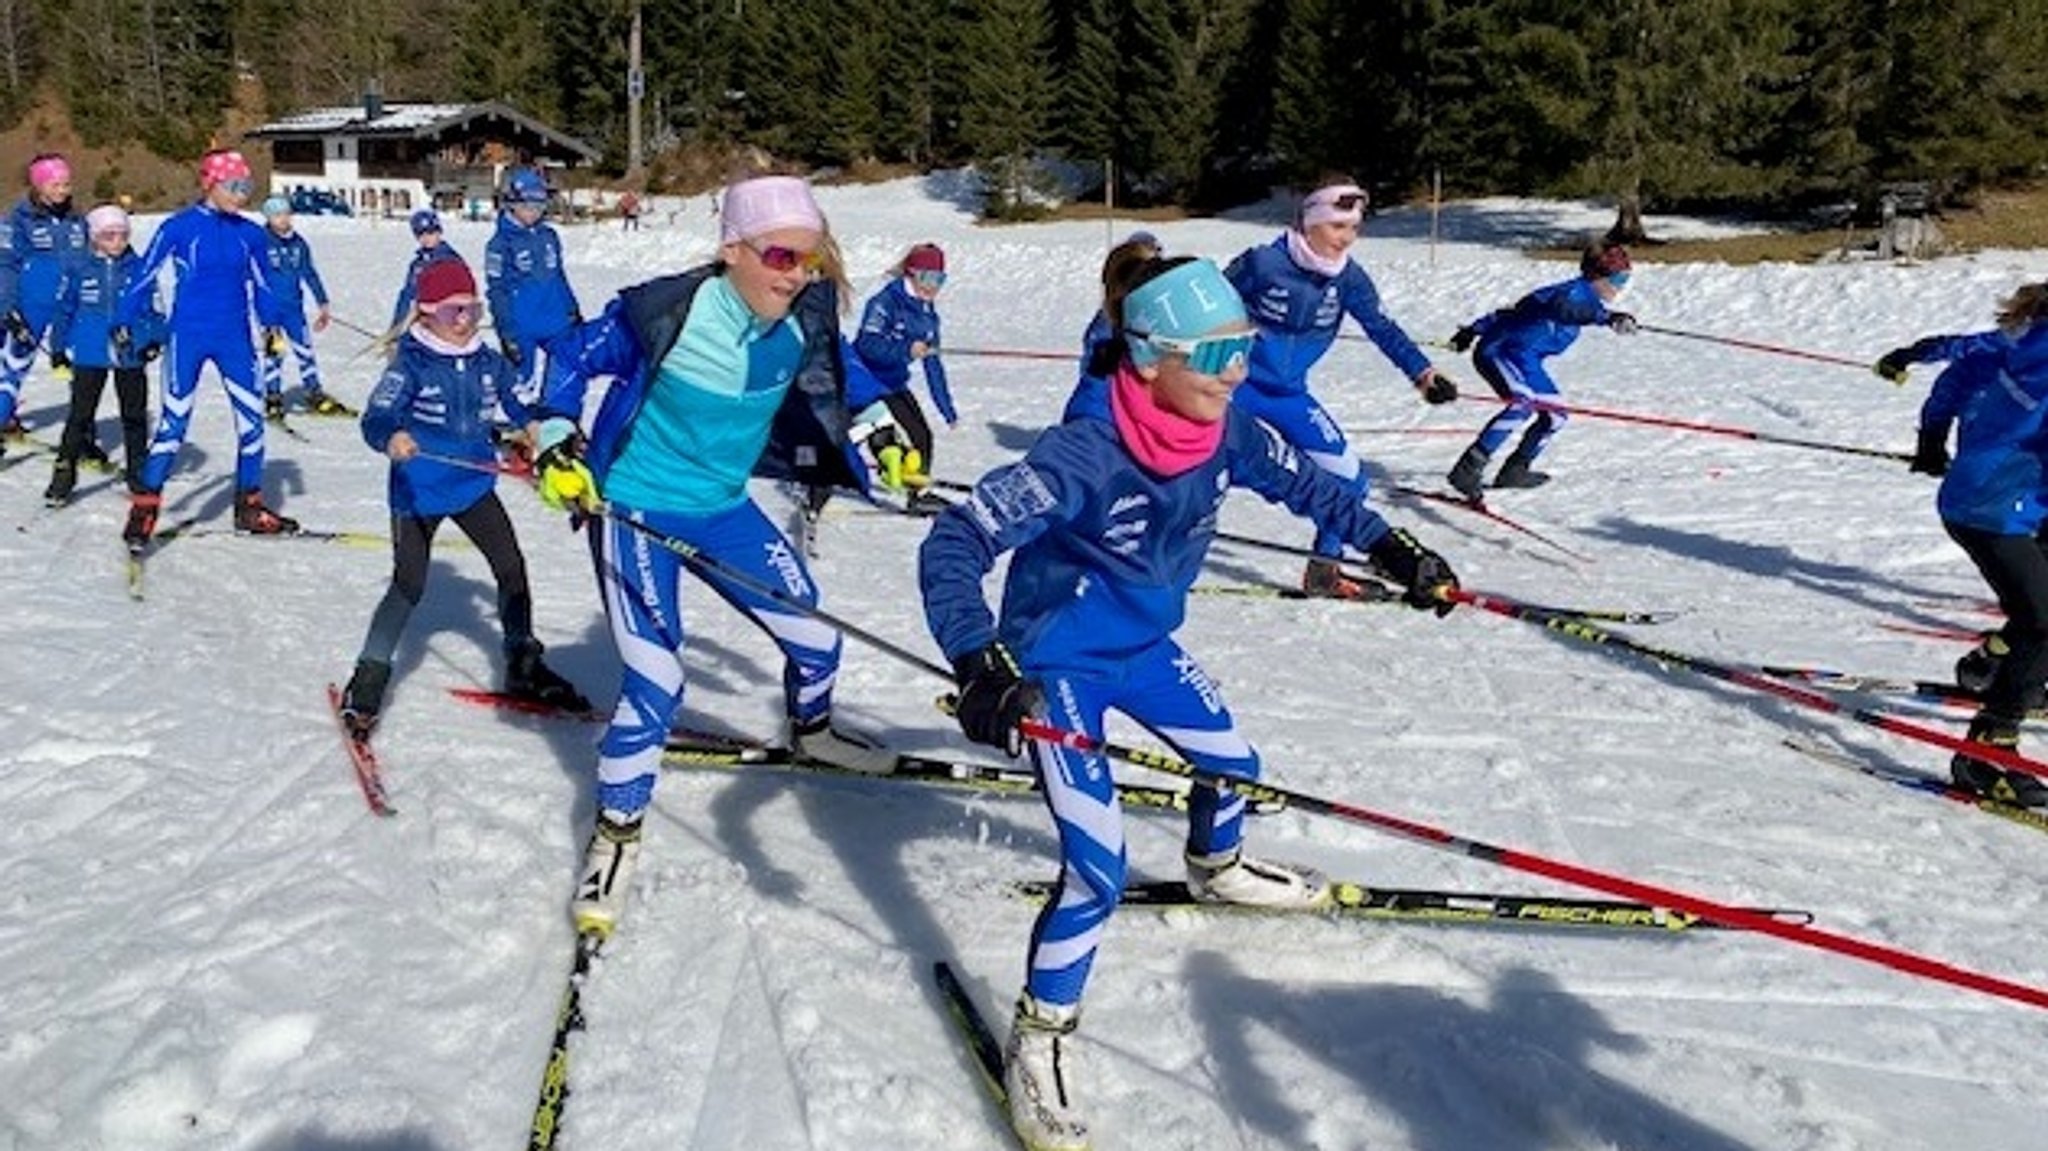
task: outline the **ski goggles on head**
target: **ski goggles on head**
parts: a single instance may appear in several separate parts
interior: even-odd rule
[[[1138,337],[1157,352],[1163,354],[1177,354],[1184,357],[1190,370],[1203,375],[1220,376],[1234,370],[1241,371],[1248,367],[1249,356],[1258,336],[1255,332],[1191,339],[1181,339],[1157,335],[1145,335]]]
[[[815,273],[822,270],[824,261],[822,255],[816,250],[805,251],[781,245],[759,246],[750,240],[746,243],[755,253],[764,266],[775,272],[789,272],[800,268],[807,273]]]
[[[443,326],[452,327],[466,321],[475,321],[481,317],[482,307],[479,301],[458,302],[454,300],[437,304],[426,310],[435,322]]]
[[[943,287],[947,280],[947,273],[939,270],[925,269],[912,272],[912,278],[918,286],[928,289],[937,289]]]

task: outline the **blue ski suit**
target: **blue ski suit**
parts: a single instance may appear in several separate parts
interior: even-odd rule
[[[853,345],[860,358],[885,393],[907,392],[911,363],[920,362],[931,400],[949,426],[957,423],[958,416],[950,394],[946,372],[940,357],[940,320],[934,303],[915,295],[900,276],[870,298],[864,309],[862,323]],[[922,341],[931,351],[919,361],[913,361],[911,346]]]
[[[1482,428],[1474,445],[1489,458],[1533,415],[1534,421],[1514,453],[1526,462],[1533,462],[1567,419],[1562,411],[1538,411],[1532,403],[1554,402],[1560,391],[1542,361],[1565,351],[1575,342],[1582,327],[1607,325],[1611,315],[1593,280],[1582,276],[1536,289],[1509,308],[1496,310],[1470,324],[1477,337],[1472,354],[1475,367],[1507,405]]]
[[[123,292],[116,329],[126,329],[132,346],[143,346],[136,333],[155,297],[158,274],[168,264],[176,275],[168,321],[169,338],[162,381],[162,409],[141,480],[147,492],[160,492],[171,471],[190,424],[196,388],[205,363],[213,362],[233,409],[238,441],[236,484],[238,494],[261,490],[265,446],[256,352],[251,330],[252,317],[281,311],[268,279],[267,230],[238,213],[222,212],[203,200],[169,216],[152,236],[140,269]]]
[[[24,342],[10,333],[0,336],[0,426],[10,422],[16,414],[20,391],[56,309],[64,279],[83,263],[90,251],[88,231],[82,216],[72,212],[70,200],[52,207],[26,195],[13,208],[0,235],[0,318],[19,312],[33,338]]]
[[[1370,340],[1411,382],[1419,382],[1433,366],[1404,330],[1384,313],[1376,286],[1362,267],[1350,259],[1335,278],[1301,267],[1289,253],[1286,233],[1273,242],[1244,251],[1225,268],[1260,336],[1251,353],[1248,377],[1232,399],[1235,407],[1268,424],[1316,465],[1365,494],[1369,480],[1340,427],[1308,390],[1308,373],[1333,345],[1346,314],[1356,320]],[[1333,557],[1341,554],[1342,537],[1327,528],[1320,528],[1313,549],[1320,555]]]
[[[544,219],[528,227],[507,210],[500,213],[494,233],[487,243],[485,262],[486,296],[502,348],[523,374],[518,391],[529,400],[537,397],[544,377],[543,353],[551,341],[582,322],[582,314],[566,275],[560,237]]]
[[[310,292],[317,307],[327,309],[330,301],[307,241],[295,231],[281,236],[267,226],[263,228],[268,244],[265,255],[272,292],[273,310],[258,317],[262,326],[281,329],[296,362],[301,386],[307,393],[318,395],[323,389],[303,307],[304,294]],[[283,387],[283,355],[263,348],[262,381],[266,394],[279,394]]]
[[[586,459],[612,508],[591,530],[599,587],[625,672],[619,702],[599,749],[598,804],[610,811],[639,812],[650,802],[665,737],[683,695],[683,575],[692,573],[766,632],[785,654],[784,707],[791,720],[806,724],[828,714],[842,645],[837,630],[746,583],[695,570],[628,520],[688,544],[716,563],[811,607],[820,596],[800,554],[748,496],[749,476],[866,488],[866,473],[846,438],[845,355],[833,285],[823,280],[805,288],[784,320],[766,324],[754,316],[716,263],[626,289],[595,319],[559,338],[550,352],[542,417],[578,418],[591,380],[611,378],[589,432]]]
[[[144,364],[143,349],[164,343],[164,319],[157,305],[154,291],[131,327],[131,342],[125,353],[112,342],[122,296],[141,271],[143,260],[130,246],[114,257],[93,252],[65,282],[49,331],[48,343],[52,351],[64,351],[78,368],[115,368],[138,367]]]
[[[1137,463],[1118,437],[1104,388],[1077,395],[1078,417],[1043,433],[1022,461],[984,475],[968,499],[939,514],[920,552],[919,578],[930,632],[949,659],[957,660],[1000,638],[1045,692],[1053,725],[1101,740],[1106,712],[1113,708],[1137,720],[1205,771],[1256,780],[1260,757],[1237,729],[1214,681],[1172,636],[1184,619],[1187,596],[1216,532],[1218,512],[1231,487],[1245,487],[1306,517],[1358,549],[1367,549],[1390,529],[1354,486],[1300,461],[1295,450],[1234,405],[1215,456],[1176,477],[1156,476]],[[1032,931],[1027,988],[1041,1002],[1078,1004],[1106,921],[1115,909],[1128,870],[1122,816],[1103,756],[1034,742],[1030,749],[1058,830],[1063,861],[1058,886]],[[1228,851],[1242,841],[1243,799],[1198,786],[1190,802],[1187,848],[1192,855]],[[1003,553],[1012,552],[998,621],[987,608],[981,584]]]

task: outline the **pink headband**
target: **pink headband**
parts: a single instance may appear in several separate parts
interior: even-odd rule
[[[825,224],[807,183],[796,177],[769,176],[752,179],[731,185],[725,190],[721,211],[721,243],[735,243],[785,228],[800,228],[823,233]]]
[[[1368,198],[1366,193],[1355,184],[1328,185],[1311,193],[1303,202],[1301,210],[1302,227],[1328,223],[1361,223]]]
[[[69,180],[71,176],[71,170],[68,164],[62,157],[49,156],[34,161],[29,165],[28,174],[30,184],[37,187],[43,187]]]

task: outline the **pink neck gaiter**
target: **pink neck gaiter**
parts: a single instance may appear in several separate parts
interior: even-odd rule
[[[1128,364],[1120,366],[1111,382],[1110,406],[1114,423],[1125,447],[1147,470],[1166,478],[1186,473],[1212,457],[1220,445],[1225,421],[1199,422],[1161,408],[1153,399],[1148,387]]]

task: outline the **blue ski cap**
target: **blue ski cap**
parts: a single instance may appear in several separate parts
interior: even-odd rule
[[[546,180],[539,171],[531,168],[513,169],[508,178],[505,191],[505,200],[512,204],[544,204],[549,200]]]
[[[269,219],[292,214],[292,208],[288,199],[281,195],[271,195],[261,202],[260,213],[264,218]]]
[[[1177,266],[1136,287],[1125,298],[1121,307],[1131,360],[1142,367],[1156,362],[1165,353],[1143,337],[1158,336],[1178,340],[1194,340],[1225,327],[1248,325],[1248,317],[1238,292],[1211,260],[1202,257]]]
[[[413,212],[409,219],[410,232],[416,237],[431,233],[441,233],[444,229],[440,218],[436,212],[430,209],[423,209]]]

